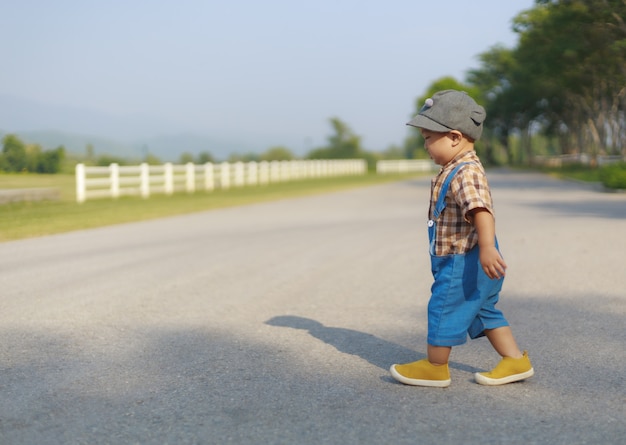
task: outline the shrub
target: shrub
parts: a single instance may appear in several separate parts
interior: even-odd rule
[[[601,168],[599,172],[600,180],[605,187],[612,189],[626,189],[626,163],[616,163]]]
[[[96,161],[96,166],[108,166],[111,164],[115,163],[121,166],[126,165],[127,165],[128,161],[122,158],[110,155],[105,154],[98,157]]]
[[[27,145],[15,135],[11,134],[4,137],[2,141],[3,145],[0,155],[0,171],[13,172],[56,173],[60,171],[62,163],[65,158],[65,150],[62,145],[53,150],[44,150],[37,144],[33,144]]]

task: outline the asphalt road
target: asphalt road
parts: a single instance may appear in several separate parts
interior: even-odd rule
[[[0,444],[419,444],[617,444],[626,442],[626,194],[603,193],[576,183],[555,180],[542,175],[493,171],[489,174],[496,206],[498,238],[509,267],[500,306],[511,323],[521,347],[528,350],[537,374],[527,381],[495,388],[474,384],[471,373],[493,367],[499,360],[484,338],[452,350],[452,385],[447,389],[406,387],[391,380],[388,366],[425,357],[426,307],[431,283],[426,232],[428,178],[302,198],[0,244]]]

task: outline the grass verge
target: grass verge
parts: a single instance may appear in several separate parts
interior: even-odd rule
[[[574,165],[569,166],[548,168],[548,167],[541,168],[538,170],[560,179],[572,179],[585,182],[600,182],[600,173],[599,169],[586,166]]]
[[[408,179],[419,175],[384,175],[370,174],[366,175],[306,180],[251,187],[232,188],[228,190],[217,190],[209,193],[197,192],[193,194],[179,193],[170,196],[154,195],[147,199],[136,197],[125,197],[114,200],[110,199],[91,200],[81,204],[75,202],[73,175],[34,175],[18,174],[14,175],[0,175],[0,188],[57,187],[61,193],[61,201],[23,202],[0,205],[0,242],[54,234],[109,225],[138,221],[267,201],[318,194]]]

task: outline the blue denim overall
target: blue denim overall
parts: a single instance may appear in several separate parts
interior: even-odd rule
[[[439,256],[435,255],[436,222],[446,206],[445,199],[451,180],[461,167],[467,163],[461,163],[445,178],[433,212],[433,219],[428,221],[428,230],[430,245],[431,265],[434,281],[428,306],[428,344],[435,346],[453,346],[465,344],[468,334],[472,339],[484,336],[484,330],[507,326],[508,323],[501,311],[495,308],[504,279],[490,279],[484,272],[479,261],[479,249],[478,244],[465,254],[455,254]]]

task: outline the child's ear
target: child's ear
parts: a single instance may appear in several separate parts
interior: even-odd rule
[[[450,132],[450,133],[453,143],[457,144],[458,143],[462,140],[463,137],[461,133],[455,130],[454,130]]]

